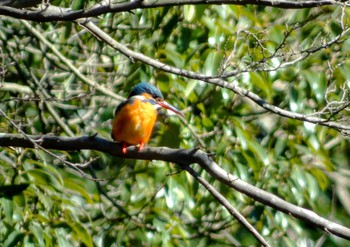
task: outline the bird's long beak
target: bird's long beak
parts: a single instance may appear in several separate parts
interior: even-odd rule
[[[157,101],[157,104],[164,108],[169,110],[173,112],[178,115],[183,116],[185,115],[176,108],[165,101]]]

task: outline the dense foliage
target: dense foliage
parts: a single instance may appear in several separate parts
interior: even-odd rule
[[[1,133],[52,134],[60,136],[98,135],[110,140],[111,122],[114,109],[138,81],[150,81],[160,88],[168,102],[183,110],[186,121],[161,113],[150,145],[183,148],[199,147],[214,155],[213,159],[225,170],[258,187],[275,194],[294,204],[310,209],[322,216],[350,227],[349,178],[349,142],[343,133],[333,129],[277,115],[261,108],[254,102],[229,90],[200,81],[168,73],[124,56],[73,22],[55,22],[39,23],[0,17],[0,109],[6,113],[7,119],[1,115],[0,129]],[[88,150],[69,152],[55,150],[27,149],[9,147],[0,149],[0,242],[8,246],[71,246],[81,244],[88,246],[127,246],[138,245],[142,242],[144,246],[197,246],[256,245],[257,241],[201,186],[191,176],[174,164],[158,161],[127,160]],[[305,114],[313,114],[347,125],[349,116],[350,46],[348,32],[344,32],[349,24],[350,10],[337,6],[292,10],[260,6],[210,5],[185,6],[148,9],[104,15],[95,20],[96,24],[113,38],[133,50],[172,66],[215,77],[221,77],[253,92],[271,104],[290,111]],[[234,193],[202,171],[198,165],[193,167],[223,194],[273,246],[305,246],[324,241],[325,246],[347,246],[346,241],[328,234],[288,215],[279,212],[238,193]],[[92,169],[85,169],[86,175],[103,179],[95,181],[66,166],[62,160],[81,164],[95,158]]]

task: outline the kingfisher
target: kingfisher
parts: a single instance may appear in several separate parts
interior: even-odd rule
[[[111,138],[117,142],[122,144],[122,153],[126,154],[126,147],[132,145],[139,145],[138,150],[142,150],[144,146],[149,140],[158,115],[158,110],[162,107],[171,111],[178,115],[183,116],[183,114],[176,108],[165,101],[163,96],[159,89],[153,85],[147,82],[141,82],[134,87],[126,100],[120,103],[115,110],[114,117],[112,124],[112,129]]]

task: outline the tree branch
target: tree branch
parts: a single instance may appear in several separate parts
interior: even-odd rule
[[[350,125],[337,123],[328,119],[298,113],[289,111],[270,104],[256,94],[255,94],[250,91],[240,87],[237,84],[229,82],[223,78],[221,78],[203,75],[199,73],[178,68],[168,65],[146,56],[145,55],[134,51],[121,44],[95,25],[90,19],[82,19],[77,21],[81,25],[98,38],[102,40],[106,43],[126,56],[133,60],[137,60],[148,65],[166,72],[189,78],[203,81],[224,88],[228,89],[243,97],[246,97],[265,109],[280,116],[298,120],[329,127],[337,130],[346,135],[350,135]]]
[[[105,0],[87,9],[77,10],[73,10],[69,8],[62,8],[51,5],[40,5],[40,7],[32,9],[23,9],[6,6],[0,6],[0,15],[10,16],[15,18],[42,22],[53,21],[69,21],[76,20],[80,18],[95,17],[108,13],[114,13],[130,11],[137,9],[143,9],[174,6],[195,5],[220,5],[224,4],[237,5],[254,5],[265,6],[288,9],[292,9],[309,8],[330,5],[345,5],[344,1],[328,0],[322,0],[318,1],[312,0],[297,1],[285,0],[281,0],[277,1],[273,0],[181,0],[183,1],[173,0],[147,1],[139,0],[116,3],[110,3],[110,1]]]
[[[185,165],[190,165],[194,163],[198,164],[212,176],[228,186],[246,195],[251,198],[275,209],[295,217],[312,225],[324,231],[345,239],[350,240],[350,228],[345,227],[334,222],[328,220],[318,215],[312,211],[292,204],[275,195],[258,188],[244,181],[224,170],[209,157],[208,154],[198,149],[173,149],[165,147],[146,147],[139,152],[137,147],[131,146],[127,148],[127,154],[122,154],[122,145],[101,138],[88,136],[74,137],[63,137],[46,135],[46,136],[27,136],[12,134],[0,134],[0,146],[7,147],[11,146],[15,147],[34,148],[33,141],[43,148],[70,151],[78,151],[84,149],[95,150],[115,156],[122,157],[128,159],[155,160],[160,160]]]
[[[221,205],[225,207],[228,212],[246,228],[263,246],[270,246],[266,241],[252,225],[245,219],[243,215],[234,208],[226,198],[222,195],[207,181],[203,178],[194,170],[187,163],[186,165],[178,164],[189,173],[201,184],[206,188],[209,192]]]
[[[249,222],[245,219],[243,215],[232,206],[227,199],[223,196],[208,182],[203,178],[193,169],[188,165],[183,165],[179,164],[189,173],[201,184],[205,187],[218,202],[226,208],[228,212],[244,226],[248,231],[252,233],[255,238],[264,246],[270,246],[266,241]]]
[[[91,80],[81,73],[69,59],[68,59],[52,44],[37,30],[25,20],[20,21],[24,24],[24,25],[36,38],[50,49],[60,60],[63,63],[80,79],[85,83],[92,87],[93,88],[95,88],[102,93],[120,101],[125,99],[123,97],[116,94],[109,89],[102,86],[95,82],[96,81]]]

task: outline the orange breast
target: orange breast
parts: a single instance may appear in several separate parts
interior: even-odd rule
[[[113,120],[112,133],[112,137],[115,141],[119,142],[123,142],[131,145],[135,145],[148,142],[150,138],[157,116],[157,112],[152,104],[148,102],[144,102],[139,99],[135,99],[130,103],[125,104],[116,114]]]

